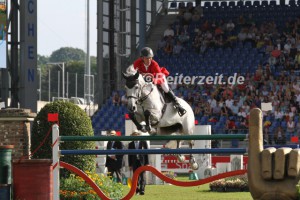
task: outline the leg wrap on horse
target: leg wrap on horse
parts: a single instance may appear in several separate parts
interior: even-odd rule
[[[146,126],[146,130],[150,132],[151,130],[151,125],[150,118],[151,112],[148,110],[147,109],[144,113]]]
[[[136,126],[138,130],[142,130],[143,128],[143,127],[137,120],[135,115],[133,115],[135,114],[131,112],[127,115],[129,115],[129,117]]]
[[[168,93],[165,94],[171,99],[171,101],[175,103],[175,107],[177,110],[179,115],[182,116],[186,113],[186,110],[181,106],[177,100],[177,99],[173,91],[170,89]]]

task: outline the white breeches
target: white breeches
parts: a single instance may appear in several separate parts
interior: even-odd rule
[[[164,81],[162,82],[161,86],[165,93],[168,93],[169,92],[169,88],[168,83],[165,76],[163,76]]]

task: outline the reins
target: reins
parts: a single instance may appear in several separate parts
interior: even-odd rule
[[[153,84],[150,91],[147,95],[146,95],[140,98],[137,96],[132,96],[134,95],[128,96],[127,97],[128,99],[131,98],[137,99],[137,103],[140,104],[142,104],[149,96],[153,91]],[[141,92],[146,85],[142,86],[144,87],[140,87],[140,89],[139,94],[143,93]],[[139,83],[138,85],[140,85]]]

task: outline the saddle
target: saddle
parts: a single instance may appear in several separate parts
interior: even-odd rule
[[[170,103],[171,101],[167,95],[165,93],[160,85],[156,85],[158,89],[158,91],[159,91],[161,95],[160,96],[162,99],[164,103],[164,105],[162,111],[162,116],[160,117],[163,117],[167,107],[167,103]]]

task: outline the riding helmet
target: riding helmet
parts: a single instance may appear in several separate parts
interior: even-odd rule
[[[147,58],[155,56],[154,55],[152,49],[148,47],[145,47],[141,50],[140,55],[142,57],[147,57]]]

